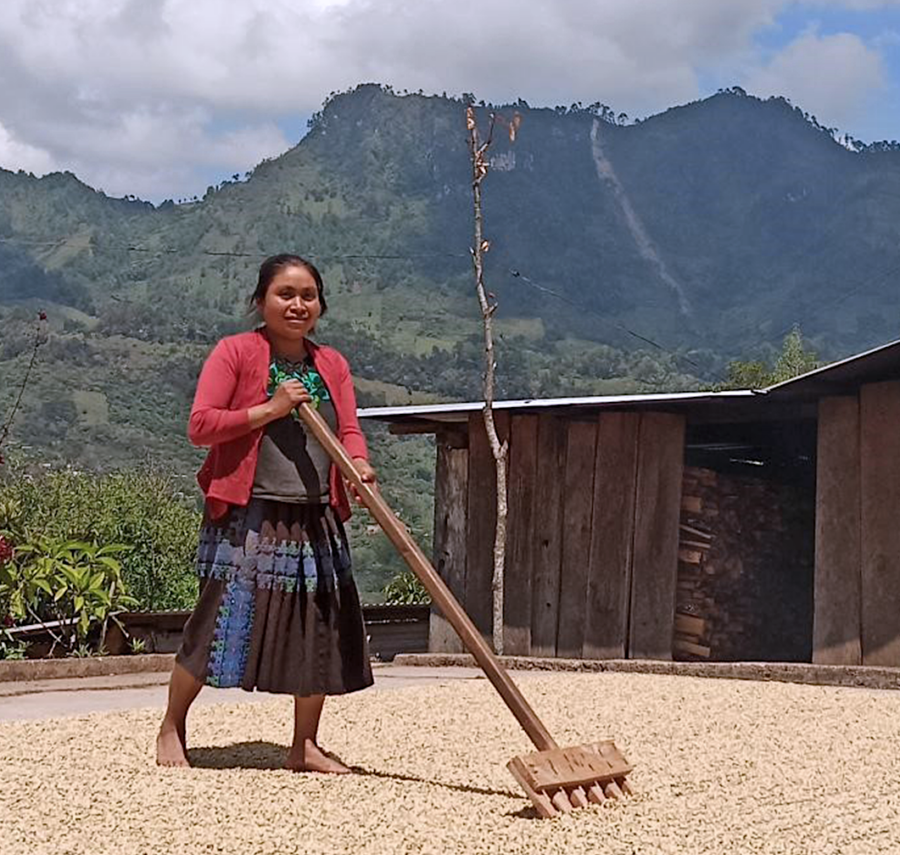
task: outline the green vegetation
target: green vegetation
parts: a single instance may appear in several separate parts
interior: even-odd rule
[[[807,347],[799,327],[796,327],[784,338],[781,351],[772,367],[761,361],[748,362],[736,361],[729,363],[727,381],[716,388],[725,389],[762,389],[788,380],[813,370],[820,365],[816,353]]]
[[[397,605],[426,604],[431,602],[430,596],[422,583],[410,570],[406,569],[395,576],[384,589],[384,600],[386,604]]]
[[[251,326],[246,304],[262,257],[285,250],[310,255],[323,270],[330,306],[319,337],[343,350],[352,364],[362,406],[478,398],[483,353],[470,267],[471,202],[462,99],[395,94],[387,87],[365,85],[328,99],[301,144],[187,205],[107,198],[66,173],[43,177],[0,171],[0,415],[14,400],[30,358],[35,314],[46,309],[49,329],[4,451],[19,462],[1,469],[0,499],[16,498],[31,532],[63,541],[130,544],[122,570],[127,589],[145,609],[189,605],[196,591],[191,567],[200,507],[193,476],[204,456],[184,438],[187,416],[201,362],[217,338]],[[546,397],[694,389],[728,373],[730,385],[761,387],[811,364],[807,344],[775,361],[782,330],[799,318],[815,350],[829,358],[896,336],[900,294],[889,272],[900,265],[900,153],[890,146],[848,148],[783,98],[760,100],[734,89],[633,124],[603,104],[534,110],[522,101],[499,108],[522,113],[522,128],[513,146],[500,134],[492,149],[494,166],[486,184],[487,284],[498,296],[498,397]],[[426,550],[429,546],[434,449],[427,437],[393,438],[378,424],[366,427],[385,494]],[[350,528],[362,596],[376,601],[402,567],[387,540],[358,512]],[[639,240],[600,165],[602,155],[647,234]],[[680,309],[671,282],[682,288],[687,308]]]
[[[192,566],[201,516],[192,495],[187,497],[174,477],[155,471],[127,470],[98,474],[71,469],[29,471],[19,463],[10,462],[0,470],[0,529],[16,548],[16,554],[50,555],[55,548],[64,551],[72,541],[109,547],[118,543],[128,547],[112,556],[121,562],[123,588],[135,599],[131,606],[144,609],[181,609],[193,606],[197,584]]]
[[[16,545],[13,559],[0,564],[0,604],[6,602],[6,611],[13,619],[29,623],[56,623],[50,634],[54,641],[51,651],[58,645],[68,653],[91,650],[90,631],[98,628],[97,649],[102,649],[109,621],[137,601],[125,593],[120,557],[130,550],[127,546],[116,544],[101,546],[97,544],[40,537]],[[15,646],[12,651],[15,657],[21,651]]]

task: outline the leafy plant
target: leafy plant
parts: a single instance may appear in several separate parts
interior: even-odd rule
[[[27,644],[24,640],[15,639],[6,628],[0,628],[0,660],[22,660],[26,658]]]
[[[15,560],[0,566],[0,590],[8,602],[11,616],[19,620],[30,619],[42,624],[56,621],[59,627],[51,632],[55,645],[59,644],[70,652],[86,647],[91,629],[99,625],[99,638],[102,645],[109,622],[119,612],[137,602],[125,592],[120,557],[131,549],[125,544],[100,544],[43,537],[17,546]]]
[[[88,658],[98,656],[104,656],[109,654],[106,649],[102,644],[95,649],[89,643],[83,642],[70,651],[70,655],[74,658]]]
[[[385,604],[393,605],[403,605],[426,604],[431,602],[430,595],[416,576],[407,569],[395,575],[383,590]]]
[[[772,368],[762,361],[734,361],[728,364],[728,377],[726,382],[715,387],[717,389],[762,389],[772,385],[786,381],[813,370],[819,366],[817,354],[804,340],[799,326],[795,325],[783,340],[781,350]]]
[[[72,541],[105,544],[128,544],[130,548],[116,556],[122,563],[122,576],[129,593],[137,600],[138,607],[148,609],[181,609],[193,607],[197,586],[193,562],[201,516],[193,499],[181,492],[175,476],[155,469],[132,469],[106,473],[84,472],[71,468],[29,472],[26,466],[7,467],[2,484],[4,499],[0,504],[0,533],[9,528],[12,542],[34,541],[37,536],[68,542]]]

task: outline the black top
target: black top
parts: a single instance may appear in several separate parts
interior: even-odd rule
[[[252,492],[253,497],[292,503],[326,503],[329,499],[330,458],[294,410],[289,414],[268,424],[261,439]],[[279,385],[287,379],[296,379],[303,383],[312,398],[311,403],[333,431],[337,432],[337,419],[330,393],[310,359],[295,363],[279,357],[271,362],[268,392],[271,397]]]

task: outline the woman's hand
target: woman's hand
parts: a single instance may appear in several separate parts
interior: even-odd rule
[[[257,429],[287,415],[300,404],[311,401],[311,398],[305,387],[299,380],[292,379],[286,381],[279,385],[270,399],[262,404],[249,408],[248,413],[249,425],[251,429]]]
[[[374,469],[365,458],[354,458],[353,462],[362,482],[368,485],[377,492],[377,476]],[[351,481],[350,486],[355,499],[359,504],[363,504],[361,496],[355,485]]]
[[[311,397],[303,383],[295,379],[290,379],[280,384],[276,389],[269,403],[272,412],[275,418],[280,418],[287,415],[302,403],[307,403],[311,401]]]

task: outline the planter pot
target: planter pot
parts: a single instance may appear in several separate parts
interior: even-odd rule
[[[427,652],[430,607],[426,605],[363,605],[363,615],[369,639],[370,655],[382,661],[389,661],[400,653]],[[146,653],[174,653],[180,645],[183,626],[191,612],[186,611],[168,612],[140,612],[126,613],[118,616],[128,637],[142,641]],[[107,637],[107,649],[110,654],[126,653],[129,648],[128,638],[113,624]]]
[[[363,614],[369,639],[370,656],[381,661],[389,661],[400,653],[427,653],[430,607],[426,605],[363,605]],[[131,653],[131,640],[142,641],[142,652],[149,654],[168,654],[176,652],[180,644],[184,625],[190,614],[190,611],[132,612],[118,614],[118,619],[125,631],[111,620],[104,645],[111,657]],[[29,643],[28,658],[33,659],[46,657],[52,642],[46,630],[36,626],[19,629],[16,634]]]

